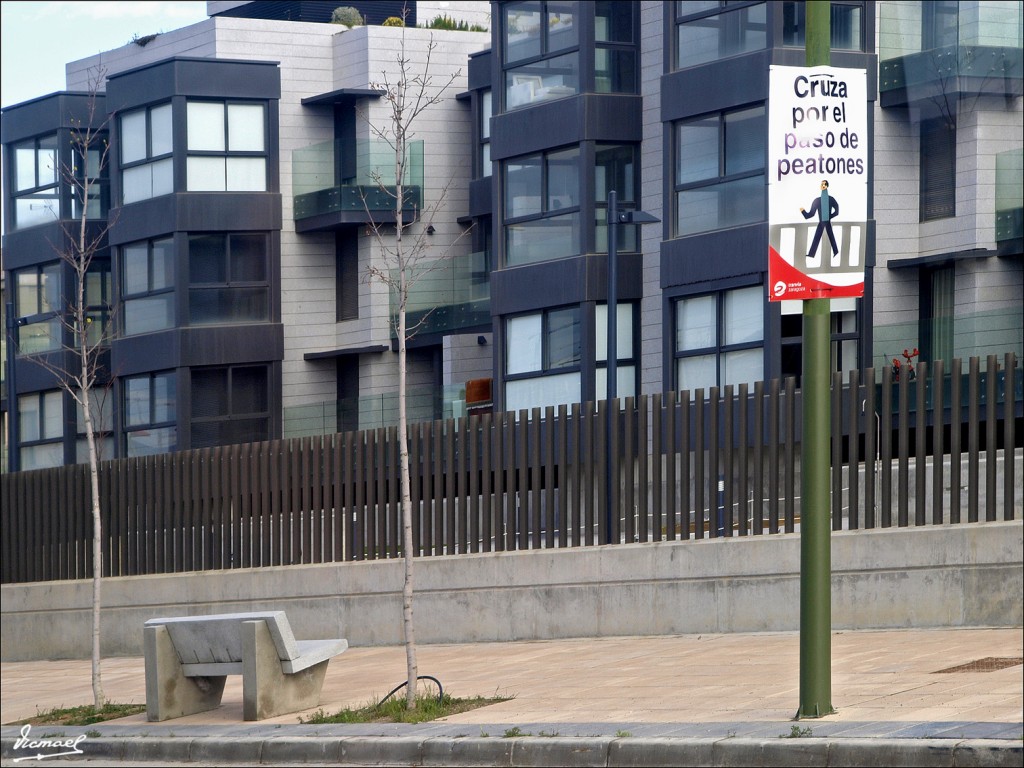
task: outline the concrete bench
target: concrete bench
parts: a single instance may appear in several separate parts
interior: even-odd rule
[[[227,675],[240,674],[243,679],[243,714],[245,720],[259,720],[318,706],[323,682],[330,659],[346,650],[348,645],[345,639],[297,641],[283,611],[273,611],[185,617],[151,619],[144,624],[144,640],[147,716],[149,721],[160,721],[217,708],[220,704]]]

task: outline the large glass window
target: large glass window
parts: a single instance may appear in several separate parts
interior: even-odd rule
[[[269,320],[268,245],[267,235],[260,233],[248,234],[212,234],[189,237],[189,321],[193,325],[228,323],[264,322]]]
[[[764,337],[764,289],[758,285],[723,292],[679,299],[675,303],[675,332],[676,388],[690,390],[759,381],[764,379],[763,341]]]
[[[480,169],[479,178],[491,177],[492,173],[490,138],[490,122],[492,115],[492,93],[489,89],[480,92],[480,137],[481,142],[480,159]]]
[[[22,470],[27,470],[59,466],[64,463],[63,439],[64,426],[63,393],[59,390],[20,395],[18,399],[20,466]]]
[[[25,355],[55,350],[61,348],[63,326],[58,313],[63,310],[62,281],[62,266],[59,262],[17,270],[14,274],[15,290],[15,313],[18,320],[18,354]]]
[[[677,123],[675,130],[675,223],[677,236],[737,226],[764,220],[766,215],[765,200],[765,111],[762,105],[723,113],[717,113]]]
[[[102,386],[97,386],[90,390],[89,400],[91,404],[90,413],[99,461],[114,459],[114,443],[111,435],[113,420],[112,398],[108,389]],[[76,399],[76,423],[77,427],[76,446],[76,463],[85,463],[89,461],[84,409],[80,401]],[[78,397],[81,398],[81,390]]]
[[[576,255],[580,252],[579,173],[579,147],[512,159],[504,162],[505,199],[504,206],[506,263],[512,265],[551,260]]]
[[[830,7],[830,27],[831,49],[836,50],[845,50],[864,51],[864,3],[860,1],[846,2],[839,0],[832,0]],[[806,37],[806,3],[788,1],[783,4],[783,42],[784,46],[804,47]]]
[[[83,194],[88,183],[88,198],[85,202],[85,212],[88,220],[95,220],[106,216],[108,204],[108,180],[106,151],[103,147],[107,141],[106,134],[99,134],[96,143],[86,150],[84,158],[76,148],[73,153],[73,169],[75,184],[72,194],[72,217],[79,220],[82,214]]]
[[[125,335],[141,334],[173,327],[175,323],[174,310],[174,251],[172,237],[157,240],[145,241],[123,246],[121,250],[121,286],[123,314],[123,331]]]
[[[603,0],[595,3],[595,72],[594,93],[636,93],[638,88],[637,81],[637,57],[634,21],[634,4],[617,0]]]
[[[607,208],[608,193],[612,190],[616,190],[619,210],[635,209],[637,201],[638,173],[638,147],[634,145],[606,145],[598,144],[595,150],[595,171],[594,200],[596,208],[595,247],[597,252],[607,252],[608,245]],[[618,232],[617,248],[619,252],[633,252],[638,250],[637,225],[619,225]]]
[[[254,365],[191,370],[191,398],[192,404],[191,435],[193,448],[269,440],[269,368],[265,365]]]
[[[127,204],[174,192],[173,179],[173,137],[172,108],[170,102],[156,106],[132,111],[120,116],[120,132],[122,203]]]
[[[751,3],[710,0],[682,0],[676,3],[677,34],[676,39],[676,69],[682,69],[765,48],[767,42],[766,3]]]
[[[920,127],[920,221],[928,221],[955,216],[956,182],[956,128],[954,123],[942,117],[922,121]]]
[[[506,322],[505,391],[505,410],[513,410],[579,402],[581,395],[580,367],[581,355],[580,307],[570,307],[508,318]]]
[[[84,292],[85,314],[87,325],[87,345],[96,345],[109,342],[111,337],[110,316],[112,303],[111,268],[109,260],[95,260],[90,266],[86,276],[86,283]]]
[[[263,103],[249,103],[189,101],[187,105],[187,190],[192,191],[265,191],[267,187],[266,170],[266,109]]]
[[[503,17],[505,81],[506,90],[505,109],[510,110],[540,102],[572,96],[579,91],[579,67],[578,2],[533,1],[505,4]]]
[[[59,219],[59,165],[56,134],[22,141],[14,146],[12,182],[14,201],[14,228],[19,229],[53,222]]]
[[[176,373],[172,370],[129,377],[123,379],[123,392],[124,402],[123,415],[125,455],[130,456],[149,455],[177,450],[176,403]]]

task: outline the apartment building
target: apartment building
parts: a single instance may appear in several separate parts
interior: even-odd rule
[[[422,171],[415,171],[410,212],[443,201],[429,226],[441,252],[454,243],[451,272],[426,283],[411,311],[425,325],[410,344],[417,419],[463,414],[466,381],[491,378],[494,409],[510,410],[601,399],[607,391],[610,191],[622,211],[650,213],[659,223],[617,225],[616,394],[707,388],[801,373],[801,305],[767,301],[767,135],[769,66],[804,64],[805,8],[802,2],[522,2],[415,4],[420,22],[442,12],[488,27],[489,33],[434,31],[437,79],[459,72],[456,83],[422,125]],[[324,23],[334,3],[209,3],[210,20],[70,65],[68,91],[5,109],[2,134],[6,154],[4,266],[21,342],[9,368],[12,454],[23,468],[77,460],[69,400],[25,360],[37,353],[57,354],[47,322],[60,284],[47,240],[73,209],[55,179],[21,181],[19,156],[37,170],[66,144],[67,121],[100,66],[115,153],[98,205],[109,214],[109,265],[96,311],[109,305],[119,334],[111,344],[110,452],[120,456],[385,424],[394,390],[395,348],[387,290],[365,278],[379,254],[366,225],[387,215],[370,194],[383,163],[367,124],[386,119],[386,104],[374,91],[403,31],[375,20],[350,30]],[[831,65],[867,70],[870,148],[864,298],[831,301],[834,370],[888,365],[906,349],[916,362],[1008,351],[1024,354],[1024,261],[1022,257],[1022,2],[833,1],[831,5]],[[409,28],[405,40],[414,65],[424,60],[428,32]]]

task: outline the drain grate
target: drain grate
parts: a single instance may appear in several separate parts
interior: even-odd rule
[[[936,674],[943,673],[990,672],[1007,668],[1018,665],[1024,664],[1024,657],[986,657],[961,665],[937,671]]]

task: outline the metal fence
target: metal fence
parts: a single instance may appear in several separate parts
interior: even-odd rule
[[[768,535],[800,528],[800,394],[793,379],[627,398],[610,404],[590,403],[413,424],[410,428],[414,548],[419,556],[695,538]],[[213,448],[104,462],[100,467],[104,575],[117,576],[400,557],[399,454],[395,427]],[[1014,354],[1003,358],[918,366],[915,379],[894,379],[890,369],[835,374],[832,385],[832,517],[834,529],[941,524],[1021,517],[1022,377]],[[2,579],[4,583],[87,578],[92,572],[87,465],[6,474],[2,478]]]

